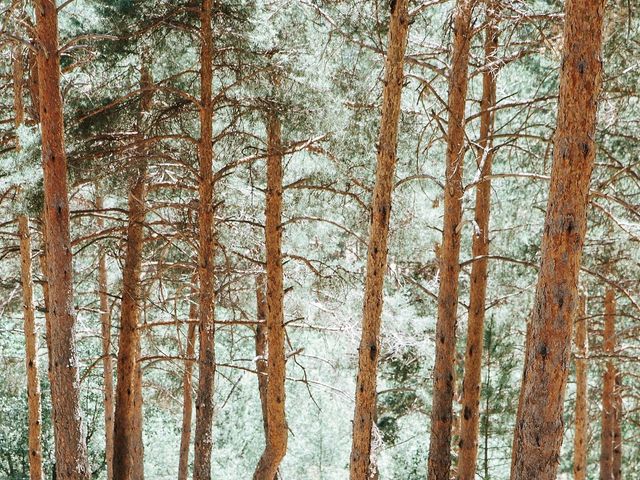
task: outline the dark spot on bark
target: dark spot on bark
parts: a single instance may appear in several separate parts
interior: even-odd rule
[[[377,349],[376,345],[372,344],[369,348],[370,352],[369,351],[370,358],[372,361],[375,360],[377,351]]]
[[[395,10],[397,4],[396,0],[390,0],[390,10],[391,14],[393,14]]]
[[[582,142],[580,145],[582,151],[584,156],[586,157],[588,154],[590,150],[589,144],[586,142]]]
[[[465,420],[469,420],[471,417],[471,412],[469,407],[467,406],[465,406],[464,409],[464,418]]]
[[[461,439],[458,444],[459,448],[462,448],[464,443],[465,442]]]
[[[577,67],[580,74],[584,74],[584,73],[586,69],[586,64],[584,60],[585,59],[580,59],[580,61],[578,63]]]
[[[535,435],[537,436],[535,437],[537,446],[540,447],[540,439],[539,435]]]
[[[542,343],[544,344],[541,344],[538,350],[539,354],[545,359],[548,353],[548,352],[546,344]]]
[[[441,335],[439,341],[440,339],[440,343],[443,344],[445,343],[445,336],[443,335]]]
[[[474,348],[472,345],[469,349],[469,355],[470,357],[473,356],[474,352]]]

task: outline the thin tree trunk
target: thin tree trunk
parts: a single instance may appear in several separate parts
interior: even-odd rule
[[[574,463],[573,468],[574,480],[585,480],[586,476],[588,437],[588,366],[587,362],[588,348],[588,338],[587,334],[588,330],[586,311],[586,296],[580,295],[579,309],[576,316],[575,352],[576,384],[575,419],[574,452]]]
[[[267,386],[268,382],[267,361],[268,350],[267,343],[267,326],[266,324],[267,308],[264,290],[265,288],[265,279],[263,274],[259,274],[256,280],[256,290],[257,322],[255,333],[255,343],[256,365],[259,393],[261,404],[263,423],[263,428],[265,436],[265,443],[266,443],[268,428],[267,401]]]
[[[438,298],[438,316],[436,326],[433,401],[431,415],[431,429],[428,462],[428,479],[433,480],[449,480],[451,461],[451,436],[453,413],[454,372],[458,295],[459,262],[463,188],[462,175],[465,152],[464,143],[465,110],[468,80],[469,53],[472,34],[471,22],[475,0],[458,0],[454,14],[454,38],[449,83],[447,147],[444,202],[443,236],[440,257],[440,282]]]
[[[42,461],[41,430],[41,397],[37,355],[38,345],[35,320],[35,312],[33,300],[32,259],[31,239],[28,216],[22,215],[18,219],[18,231],[20,239],[21,274],[24,314],[24,330],[26,345],[26,357],[28,412],[28,427],[29,462],[30,480],[42,480],[43,476]]]
[[[144,451],[142,429],[143,418],[142,391],[142,373],[140,363],[140,332],[139,328],[141,292],[141,274],[144,240],[145,206],[147,190],[146,179],[146,151],[141,151],[135,161],[140,163],[136,167],[128,197],[128,220],[125,262],[123,272],[123,278],[120,331],[117,365],[117,380],[114,431],[113,480],[144,480]],[[153,94],[150,88],[153,83],[146,53],[143,55],[140,86],[144,92],[141,99],[141,112],[150,112]],[[140,120],[138,136],[142,139],[142,120]]]
[[[391,3],[391,13],[384,82],[381,121],[377,153],[376,177],[372,200],[363,308],[362,333],[359,349],[358,371],[356,383],[355,405],[350,463],[350,480],[363,480],[376,470],[372,466],[372,431],[376,413],[377,383],[377,373],[380,343],[380,328],[383,303],[383,290],[387,261],[389,223],[397,150],[398,126],[401,109],[401,99],[404,77],[404,61],[409,27],[408,0],[398,0]]]
[[[613,441],[613,459],[612,463],[613,475],[614,480],[622,480],[622,431],[621,426],[623,410],[622,399],[622,377],[620,373],[616,371],[614,398],[614,418]]]
[[[199,356],[198,360],[199,380],[196,404],[196,427],[195,431],[194,480],[211,480],[211,457],[213,441],[212,429],[214,406],[213,394],[216,367],[215,363],[214,284],[214,246],[213,201],[214,195],[212,130],[213,110],[212,92],[213,72],[212,0],[202,0],[200,13],[201,31],[200,72],[201,90],[199,157],[199,246],[198,253],[200,290],[199,291]]]
[[[108,277],[106,263],[106,256],[104,248],[100,248],[99,257],[98,287],[100,306],[100,317],[102,336],[103,380],[104,412],[105,430],[105,459],[107,475],[107,480],[113,480],[113,447],[114,425],[114,398],[113,375],[113,366],[111,354],[111,314],[108,301]],[[99,211],[103,209],[103,198],[100,196],[96,196],[96,207]],[[104,228],[104,220],[100,215],[97,220],[97,226],[100,231]]]
[[[490,175],[494,153],[491,138],[494,120],[491,110],[496,105],[496,71],[486,68],[483,74],[483,94],[481,104],[481,116],[479,146],[478,151],[480,178],[476,191],[475,220],[472,244],[472,256],[480,259],[473,262],[471,274],[470,301],[468,312],[468,328],[465,353],[460,438],[459,443],[458,478],[462,480],[471,480],[475,478],[478,443],[480,393],[481,389],[481,375],[486,297],[488,261],[486,257],[489,253],[489,226],[491,191]],[[485,31],[485,65],[491,64],[495,59],[495,54],[498,44],[498,32],[496,16],[494,10],[496,3],[492,1],[487,4],[488,24]]]
[[[47,247],[47,277],[49,289],[50,322],[48,331],[51,393],[53,412],[57,480],[87,480],[90,475],[86,446],[81,419],[78,365],[75,340],[75,330],[76,316],[73,299],[73,272],[69,225],[69,206],[67,186],[67,166],[64,144],[64,127],[62,99],[60,89],[60,60],[56,3],[52,0],[37,0],[35,4],[36,18],[36,32],[39,43],[38,56],[42,159],[44,174],[45,236]]]
[[[600,89],[602,65],[600,57],[602,41],[602,25],[605,0],[568,0],[565,4],[565,24],[557,126],[554,141],[554,154],[547,210],[541,249],[541,264],[525,354],[525,364],[513,443],[511,480],[537,479],[542,480],[555,480],[563,434],[563,407],[571,348],[572,326],[578,304],[577,283],[586,228],[586,210],[590,180],[596,151],[595,136],[597,102]]]
[[[268,144],[266,206],[265,213],[266,279],[267,379],[266,411],[268,424],[265,448],[254,473],[253,480],[272,480],[276,477],[279,466],[286,453],[288,438],[288,430],[285,411],[285,380],[286,376],[285,333],[283,304],[284,298],[282,255],[282,206],[283,184],[283,157],[280,122],[275,112],[270,112],[267,127]]]
[[[23,52],[23,45],[16,45],[13,50],[13,95],[14,111],[15,115],[14,124],[16,128],[24,123],[24,104],[23,99],[24,75]],[[16,139],[16,144],[19,149],[19,141]]]
[[[189,311],[189,321],[187,335],[186,360],[183,375],[183,415],[179,459],[178,480],[187,480],[188,476],[189,450],[191,435],[193,403],[192,394],[192,383],[193,377],[192,373],[193,367],[193,360],[195,352],[196,325],[191,321],[198,317],[197,303],[192,300]]]
[[[616,369],[612,359],[608,359],[603,376],[601,432],[600,473],[600,480],[613,480],[614,476],[613,471],[615,416],[614,393],[615,387]],[[613,355],[615,348],[615,312],[616,308],[615,297],[615,293],[613,289],[607,289],[605,296],[605,307],[603,343],[603,350],[606,355]]]

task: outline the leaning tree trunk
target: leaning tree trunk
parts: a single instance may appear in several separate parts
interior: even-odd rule
[[[616,369],[612,359],[608,358],[606,365],[606,369],[603,375],[602,399],[602,403],[600,467],[600,480],[613,480],[614,476],[613,471],[615,416],[614,395],[615,385]],[[613,356],[615,349],[615,311],[616,307],[615,298],[615,293],[613,289],[607,289],[605,296],[605,308],[603,342],[603,353],[608,356]]]
[[[268,425],[267,402],[267,387],[268,383],[267,360],[268,351],[267,340],[267,325],[266,327],[267,308],[265,294],[265,280],[263,274],[259,274],[256,280],[256,291],[257,323],[255,331],[255,343],[256,367],[263,422],[263,429],[265,436],[265,444],[267,440]]]
[[[556,478],[563,432],[563,407],[571,348],[572,325],[578,304],[577,285],[586,228],[586,211],[590,180],[596,152],[595,135],[597,102],[600,89],[602,67],[601,54],[604,0],[568,0],[565,4],[565,24],[557,126],[554,141],[554,154],[549,195],[541,251],[541,263],[525,354],[525,364],[513,443],[511,476],[512,480],[536,479],[551,480]]]
[[[196,403],[196,415],[194,469],[194,480],[211,480],[211,457],[213,441],[212,429],[214,406],[213,394],[216,367],[215,363],[214,282],[214,250],[213,203],[214,193],[212,131],[213,109],[212,91],[213,73],[212,0],[203,0],[200,13],[201,30],[200,71],[201,90],[199,160],[199,246],[198,250],[199,286],[199,355],[198,359],[199,379]]]
[[[26,345],[27,396],[28,404],[28,435],[30,480],[43,480],[41,434],[41,395],[39,379],[37,354],[38,346],[33,298],[32,259],[31,239],[28,216],[22,215],[18,219],[18,231],[20,239],[21,274],[24,314],[24,330]]]
[[[465,152],[464,144],[465,110],[468,80],[469,53],[472,34],[471,21],[475,0],[458,0],[454,14],[454,38],[449,83],[447,148],[444,201],[443,235],[440,256],[440,276],[438,300],[438,316],[436,325],[434,379],[430,442],[428,461],[428,479],[433,480],[449,480],[451,461],[451,435],[453,416],[454,375],[459,271],[460,235],[462,224],[462,202],[463,192],[462,175]]]
[[[193,367],[193,360],[195,353],[195,348],[196,326],[194,320],[198,315],[197,305],[192,299],[189,311],[189,319],[186,342],[186,357],[183,375],[183,409],[181,439],[179,454],[178,480],[187,480],[188,474],[189,447],[191,438],[193,401],[192,396],[192,383],[193,377],[192,373]]]
[[[267,179],[265,221],[266,267],[266,292],[267,386],[266,399],[267,427],[265,448],[254,473],[253,480],[275,480],[279,466],[286,453],[288,437],[288,429],[285,412],[285,380],[286,376],[285,333],[283,304],[284,298],[282,254],[282,206],[283,184],[283,157],[280,122],[275,112],[270,112],[267,127],[268,142],[267,163]]]
[[[128,219],[125,261],[123,272],[122,298],[117,371],[116,401],[114,423],[113,480],[144,480],[144,452],[142,428],[143,418],[142,391],[142,372],[139,360],[140,356],[140,332],[139,328],[141,293],[141,276],[146,210],[145,206],[147,190],[146,148],[140,148],[133,160],[139,164],[135,166],[128,198]],[[143,55],[141,77],[142,98],[140,104],[141,112],[150,112],[153,97],[151,72],[145,55]],[[142,122],[140,119],[138,140],[143,141]]]
[[[573,466],[574,480],[586,480],[588,429],[588,366],[587,362],[588,348],[588,321],[586,313],[586,297],[581,294],[579,302],[579,308],[576,317],[575,350],[576,385],[575,418],[574,451],[574,462]]]
[[[383,99],[380,130],[378,143],[376,177],[372,201],[363,308],[362,333],[359,349],[358,371],[356,383],[355,405],[350,466],[350,480],[366,480],[372,471],[372,430],[376,415],[377,373],[380,343],[380,329],[383,300],[384,279],[387,266],[387,258],[389,223],[397,150],[398,126],[401,108],[401,99],[404,77],[404,61],[409,25],[408,0],[398,0],[392,3],[383,92]]]
[[[114,399],[113,376],[113,365],[111,353],[111,314],[108,301],[108,279],[105,249],[101,247],[100,249],[98,263],[98,290],[100,306],[100,318],[102,338],[103,384],[104,410],[105,432],[105,457],[107,480],[113,480],[113,451],[114,421]],[[104,228],[104,220],[100,213],[104,209],[102,196],[96,196],[96,208],[98,212],[97,226],[100,231]]]
[[[457,478],[464,480],[471,480],[475,478],[478,442],[480,391],[486,297],[489,244],[489,226],[491,191],[490,175],[494,153],[491,138],[494,121],[494,115],[491,110],[496,105],[496,70],[488,67],[495,60],[499,34],[495,11],[496,3],[492,1],[487,4],[488,24],[485,31],[484,51],[485,55],[485,69],[483,73],[483,94],[481,104],[479,149],[478,147],[478,165],[480,176],[476,191],[475,216],[475,229],[472,242],[472,254],[474,258],[471,274],[470,301],[468,312],[468,327],[465,353],[461,421],[459,445],[458,471]]]
[[[47,331],[49,350],[50,377],[56,459],[56,480],[84,480],[90,477],[86,444],[82,427],[80,403],[80,387],[75,339],[76,316],[73,299],[73,273],[69,218],[69,206],[67,184],[67,166],[64,144],[64,128],[62,99],[60,89],[60,60],[56,4],[54,0],[37,0],[35,4],[36,18],[36,31],[39,46],[37,57],[39,76],[39,88],[42,160],[44,172],[45,238],[47,245],[47,277],[49,292],[49,327]]]

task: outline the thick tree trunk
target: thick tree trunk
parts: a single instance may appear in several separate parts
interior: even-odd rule
[[[601,437],[600,466],[600,480],[613,480],[614,476],[613,471],[615,416],[614,393],[615,387],[616,369],[612,359],[608,359],[606,365],[606,369],[603,375],[602,401]],[[607,355],[613,355],[615,350],[615,312],[616,308],[615,297],[615,293],[613,289],[607,289],[605,296],[605,306],[603,345],[603,352]]]
[[[587,362],[588,348],[588,331],[586,311],[586,296],[580,295],[579,308],[576,317],[575,350],[576,386],[575,417],[574,454],[574,462],[573,466],[574,480],[586,480],[588,429],[588,366]]]
[[[356,383],[355,405],[350,463],[350,480],[365,480],[375,470],[372,466],[372,430],[376,415],[377,373],[380,343],[380,328],[383,303],[383,290],[387,261],[389,223],[397,150],[398,126],[401,108],[401,99],[404,77],[404,61],[409,25],[408,0],[397,0],[392,3],[383,92],[383,99],[380,130],[377,151],[376,177],[372,201],[363,308],[362,333],[359,349],[358,371]]]
[[[285,380],[286,376],[285,333],[283,304],[284,298],[282,255],[282,206],[283,184],[283,158],[280,122],[275,113],[271,112],[268,119],[267,131],[268,139],[266,206],[265,213],[266,275],[266,290],[267,385],[266,399],[267,427],[265,448],[254,473],[253,480],[272,480],[276,477],[279,466],[286,453],[288,437],[288,430],[285,412]]]
[[[139,163],[134,169],[134,174],[128,197],[128,219],[125,262],[123,272],[123,279],[120,330],[117,366],[117,379],[114,431],[113,480],[144,480],[144,452],[142,426],[143,421],[142,372],[139,360],[140,356],[140,332],[139,327],[141,295],[141,273],[144,242],[145,207],[147,188],[146,152],[143,147],[134,161]],[[141,112],[150,112],[153,94],[151,87],[153,82],[146,55],[143,55],[140,86],[143,91],[141,102]],[[142,140],[142,121],[140,121],[138,137]]]
[[[41,434],[41,397],[38,368],[38,359],[37,355],[38,345],[35,320],[35,312],[33,300],[32,259],[31,239],[28,216],[22,215],[18,219],[18,232],[20,239],[21,274],[24,314],[24,330],[26,345],[27,396],[28,402],[28,436],[30,480],[43,480]]]
[[[263,274],[259,274],[256,280],[256,290],[257,322],[255,333],[255,343],[256,365],[259,393],[261,405],[263,422],[263,428],[265,436],[265,445],[267,440],[268,425],[267,404],[267,386],[268,382],[267,359],[268,352],[267,339],[267,324],[266,326],[267,308],[265,294],[265,279]]]
[[[103,247],[99,253],[98,289],[100,306],[100,318],[102,338],[103,382],[104,412],[105,430],[105,457],[107,480],[113,480],[113,447],[114,425],[114,399],[113,376],[113,364],[111,354],[111,313],[109,308],[108,295],[108,279],[106,263],[106,255]],[[96,196],[96,207],[99,211],[103,209],[103,198],[100,196]],[[99,215],[97,222],[98,230],[104,229],[104,219]]]
[[[622,480],[622,431],[621,426],[623,410],[622,399],[622,377],[620,373],[616,371],[614,398],[614,417],[613,440],[613,459],[612,463],[613,477],[614,480]]]
[[[494,116],[491,110],[496,104],[496,70],[488,68],[483,73],[483,94],[481,103],[480,132],[478,155],[478,165],[480,176],[476,191],[475,220],[472,248],[472,257],[481,259],[473,261],[471,275],[470,300],[468,312],[468,326],[465,355],[458,465],[458,479],[463,480],[471,480],[475,478],[478,443],[480,392],[487,280],[488,261],[486,257],[489,253],[489,226],[491,191],[490,175],[494,153],[491,138],[494,121]],[[491,64],[495,59],[495,54],[498,44],[498,31],[495,13],[495,4],[492,0],[487,5],[488,24],[485,31],[485,65]]]
[[[67,167],[64,144],[64,128],[62,99],[60,89],[60,59],[58,39],[56,3],[52,0],[37,0],[35,4],[37,37],[39,41],[38,60],[42,158],[44,174],[45,236],[47,247],[47,276],[49,291],[49,323],[48,334],[51,393],[53,412],[57,480],[87,480],[90,475],[86,446],[81,419],[78,365],[75,341],[75,328],[76,316],[73,299],[73,272],[69,225],[69,206],[67,187]]]
[[[179,459],[178,480],[187,480],[188,476],[189,450],[191,435],[193,403],[192,394],[192,383],[193,377],[192,373],[193,367],[193,359],[195,354],[196,326],[192,321],[198,317],[197,305],[193,300],[190,305],[189,316],[189,321],[187,335],[186,358],[183,375],[183,409],[181,439],[180,446]]]
[[[213,201],[214,195],[212,130],[213,110],[212,92],[213,72],[212,0],[203,0],[200,13],[201,29],[200,73],[201,89],[199,157],[199,247],[198,251],[199,271],[199,313],[200,317],[199,328],[199,356],[198,360],[199,380],[196,404],[196,427],[195,431],[194,480],[211,480],[211,457],[213,441],[212,429],[214,406],[213,394],[216,367],[215,363],[214,284],[214,246]]]
[[[571,348],[572,325],[578,304],[577,283],[586,228],[586,210],[590,181],[596,150],[595,142],[596,110],[602,70],[601,54],[604,0],[568,0],[565,4],[565,24],[557,126],[554,141],[554,154],[549,195],[541,251],[541,264],[525,355],[525,364],[521,389],[521,399],[517,415],[512,456],[511,480],[537,479],[542,480],[555,480],[563,434],[563,406]]]
[[[438,316],[436,326],[433,401],[431,415],[431,429],[428,462],[428,479],[433,480],[449,480],[451,461],[451,435],[453,415],[454,372],[458,296],[459,262],[463,188],[462,175],[465,152],[464,142],[465,110],[468,80],[469,53],[472,34],[471,22],[475,0],[458,0],[454,14],[454,38],[449,83],[447,147],[442,246],[440,256],[440,282],[438,298]]]

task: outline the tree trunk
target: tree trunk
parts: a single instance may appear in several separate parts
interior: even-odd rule
[[[270,111],[267,126],[268,144],[266,206],[265,213],[266,275],[266,291],[267,385],[266,403],[267,429],[265,448],[254,473],[253,480],[272,480],[276,477],[279,466],[286,453],[288,437],[288,429],[285,412],[285,380],[286,376],[285,333],[283,304],[284,298],[282,255],[282,227],[283,157],[281,137],[281,125],[276,113]]]
[[[489,226],[491,191],[490,175],[494,153],[491,138],[494,121],[494,116],[491,110],[496,104],[496,71],[487,67],[483,73],[483,94],[481,104],[481,117],[478,156],[478,165],[480,176],[476,191],[475,220],[472,244],[472,256],[477,259],[472,263],[470,295],[470,302],[468,312],[468,328],[465,353],[460,438],[459,443],[458,476],[459,480],[471,480],[475,478],[478,443],[480,393],[481,389],[481,375],[487,280],[488,261],[486,257],[489,253]],[[495,61],[495,54],[498,44],[498,30],[495,12],[496,4],[492,1],[487,4],[488,24],[486,28],[484,48],[485,54],[485,66]]]
[[[16,45],[13,50],[13,98],[15,118],[14,123],[15,127],[17,128],[24,123],[24,105],[23,98],[24,76],[23,51],[23,45]],[[16,144],[19,149],[19,141],[16,139]]]
[[[259,274],[256,280],[256,288],[257,322],[255,333],[255,343],[256,365],[259,393],[261,404],[263,423],[263,428],[265,436],[265,444],[267,440],[268,425],[267,404],[267,386],[268,382],[267,361],[268,350],[267,343],[267,337],[266,314],[267,308],[264,290],[265,286],[264,274]]]
[[[213,393],[216,367],[215,363],[214,284],[214,246],[213,201],[214,195],[212,131],[213,109],[212,92],[213,70],[212,0],[203,0],[200,13],[201,29],[200,73],[201,89],[199,157],[199,247],[198,252],[200,289],[199,294],[199,356],[198,360],[199,378],[196,406],[196,416],[194,470],[194,480],[211,480],[211,457],[213,441],[212,429],[214,405]]]
[[[189,450],[191,434],[193,402],[192,395],[192,380],[193,360],[195,353],[195,346],[196,326],[193,321],[198,315],[197,305],[193,300],[190,305],[187,338],[186,359],[183,375],[183,415],[179,459],[178,480],[187,480],[188,476]]]
[[[428,464],[428,479],[433,480],[449,480],[451,461],[451,436],[453,413],[454,372],[458,295],[459,262],[463,188],[462,175],[465,152],[464,143],[465,109],[468,79],[469,52],[472,34],[471,21],[475,0],[458,0],[454,14],[454,38],[449,83],[447,147],[442,246],[440,256],[440,276],[438,300],[438,316],[436,326],[433,401],[431,415],[431,428]]]
[[[38,360],[37,355],[38,345],[35,320],[35,312],[33,300],[32,257],[31,240],[28,217],[22,214],[18,219],[18,231],[20,239],[21,271],[21,277],[23,297],[24,317],[24,330],[26,345],[26,356],[28,415],[28,421],[29,429],[28,436],[30,480],[43,480],[41,434],[41,397],[38,368]]]
[[[50,347],[49,352],[51,393],[53,412],[57,480],[87,480],[90,475],[86,446],[81,419],[78,365],[75,341],[75,328],[76,316],[73,299],[73,272],[69,225],[69,206],[67,187],[67,167],[64,144],[64,127],[62,99],[60,89],[60,60],[57,25],[57,12],[54,0],[37,0],[35,4],[36,18],[36,33],[39,40],[38,60],[42,156],[44,175],[45,237],[47,245],[47,277],[49,289],[50,327],[47,332]]]
[[[622,480],[622,431],[621,426],[623,410],[622,399],[622,377],[620,373],[616,371],[614,398],[614,418],[613,441],[613,459],[612,463],[613,475],[613,480]]]
[[[409,25],[408,0],[397,0],[392,3],[383,92],[383,99],[380,130],[377,148],[377,160],[376,177],[372,200],[363,308],[362,333],[359,349],[358,371],[356,383],[355,404],[351,455],[350,460],[350,480],[365,480],[376,469],[372,467],[372,431],[376,413],[377,381],[377,373],[380,343],[379,337],[382,311],[384,278],[386,273],[389,223],[397,150],[398,125],[401,108],[401,99],[404,77],[404,61]]]
[[[142,377],[140,362],[140,332],[139,328],[141,292],[141,273],[144,242],[145,206],[147,189],[146,180],[146,149],[142,148],[138,157],[133,160],[140,163],[134,168],[134,175],[128,197],[128,219],[125,262],[123,272],[123,280],[119,344],[117,366],[117,380],[114,431],[113,480],[144,480],[144,451],[142,429],[143,418]],[[140,86],[143,91],[141,101],[141,112],[150,112],[153,94],[151,87],[153,83],[146,55],[143,54]],[[139,140],[143,139],[142,120],[138,120]]]
[[[586,311],[586,297],[581,294],[579,302],[579,309],[576,316],[575,353],[576,383],[575,422],[574,449],[574,463],[573,468],[574,480],[586,480],[586,476],[588,437],[588,366],[587,362],[588,348],[588,331]]]
[[[554,154],[547,210],[541,249],[541,263],[525,355],[525,363],[512,452],[511,480],[537,479],[542,480],[555,480],[563,434],[563,405],[570,358],[572,326],[578,302],[577,284],[586,227],[586,211],[590,179],[596,151],[595,134],[597,101],[601,80],[602,63],[600,59],[604,0],[568,0],[565,4],[565,24],[557,126],[554,141]]]
[[[615,416],[614,396],[616,373],[616,369],[612,359],[607,359],[606,368],[603,377],[602,402],[601,441],[600,464],[600,480],[613,480],[614,476],[613,471]],[[607,355],[613,355],[615,350],[615,312],[616,308],[615,297],[615,293],[613,289],[607,289],[605,296],[605,307],[603,343],[603,352]]]
[[[114,425],[114,400],[113,377],[113,364],[111,354],[111,314],[108,301],[108,277],[106,263],[106,255],[103,247],[99,253],[99,259],[98,286],[100,306],[100,317],[102,336],[103,382],[104,408],[105,434],[105,459],[107,475],[107,480],[113,480],[113,447]],[[103,209],[103,198],[100,196],[96,196],[96,207],[99,211]],[[99,230],[104,229],[104,220],[100,215],[97,220],[97,225]]]

